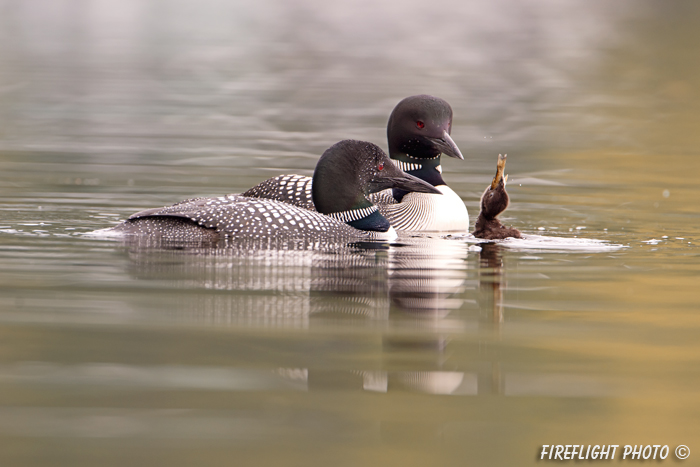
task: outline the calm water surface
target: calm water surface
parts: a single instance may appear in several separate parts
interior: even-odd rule
[[[694,2],[463,2],[375,2],[353,1],[337,6],[315,0],[255,2],[65,1],[4,1],[0,1],[0,462],[9,465],[532,465],[544,444],[669,444],[671,465],[677,444],[690,446],[689,466],[700,456],[699,223],[700,78],[698,8]],[[502,218],[525,233],[564,239],[557,248],[472,243],[459,238],[403,237],[394,244],[229,243],[218,248],[161,249],[89,237],[85,233],[112,225],[136,211],[198,196],[240,192],[277,173],[310,174],[322,150],[344,137],[369,140],[386,147],[384,125],[399,99],[419,92],[448,99],[454,110],[453,136],[467,161],[443,160],[444,175],[476,219],[479,196],[494,174],[497,153],[507,153],[511,207]],[[570,248],[579,239],[595,239],[625,247]]]

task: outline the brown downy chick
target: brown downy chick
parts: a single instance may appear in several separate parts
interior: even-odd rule
[[[494,239],[504,239],[508,237],[521,238],[521,234],[517,229],[504,226],[496,217],[501,213],[506,210],[509,204],[509,197],[505,188],[508,176],[503,174],[507,155],[499,155],[496,174],[490,186],[487,187],[482,196],[480,203],[480,212],[475,225],[475,229],[473,235],[478,238],[493,240]]]

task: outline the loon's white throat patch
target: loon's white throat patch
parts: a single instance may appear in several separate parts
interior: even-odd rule
[[[331,213],[327,214],[328,216],[333,218],[344,223],[361,219],[366,217],[378,211],[377,206],[369,206],[371,207],[357,209]]]

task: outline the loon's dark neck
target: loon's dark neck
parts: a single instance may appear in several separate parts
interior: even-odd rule
[[[376,206],[365,200],[366,202],[357,207],[346,211],[329,213],[328,215],[339,221],[343,222],[359,230],[384,232],[388,231],[391,226],[388,220],[380,214]]]
[[[389,221],[383,216],[377,210],[365,217],[354,221],[347,222],[347,224],[357,229],[367,231],[387,232],[391,226]]]
[[[314,171],[311,187],[311,192],[314,205],[318,212],[331,216],[361,230],[387,232],[391,227],[388,221],[377,212],[377,208],[367,199],[367,195],[390,188],[398,188],[429,193],[440,193],[424,180],[408,175],[399,169],[379,147],[365,142],[346,140],[335,144],[322,155]]]
[[[427,158],[422,158],[414,157],[408,154],[402,153],[394,153],[389,156],[395,161],[397,166],[405,172],[417,177],[429,183],[434,186],[442,185],[446,184],[441,175],[442,171],[440,159],[440,154]],[[395,199],[400,202],[408,192],[400,189],[393,189],[392,193]]]
[[[328,216],[345,223],[360,230],[366,230],[376,232],[386,232],[391,226],[388,220],[380,214],[377,207],[365,199],[363,202],[346,211],[328,213]]]

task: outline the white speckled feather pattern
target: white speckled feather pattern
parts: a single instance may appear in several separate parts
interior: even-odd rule
[[[215,198],[198,198],[187,200],[172,206],[147,210],[132,215],[127,222],[134,224],[141,220],[147,221],[148,229],[152,229],[152,221],[162,217],[187,219],[198,225],[215,231],[224,236],[267,237],[284,237],[303,238],[321,235],[330,237],[391,238],[396,235],[393,230],[385,233],[361,231],[331,217],[320,213],[285,203],[267,199],[253,198],[233,194]]]
[[[253,198],[265,198],[283,202],[303,208],[311,210],[315,210],[312,198],[312,177],[304,176],[293,174],[288,175],[283,175],[271,178],[255,186],[241,195]]]
[[[388,219],[392,226],[397,230],[420,231],[451,232],[463,233],[469,231],[469,218],[467,210],[461,198],[448,185],[439,185],[435,187],[441,191],[442,195],[420,193],[414,192],[406,194],[400,203],[396,202],[390,189],[369,195],[368,199],[379,208],[379,212]],[[270,197],[280,201],[307,209],[315,210],[310,194],[312,183],[311,177],[296,175],[285,175],[272,178],[250,189],[243,195],[264,198]]]

